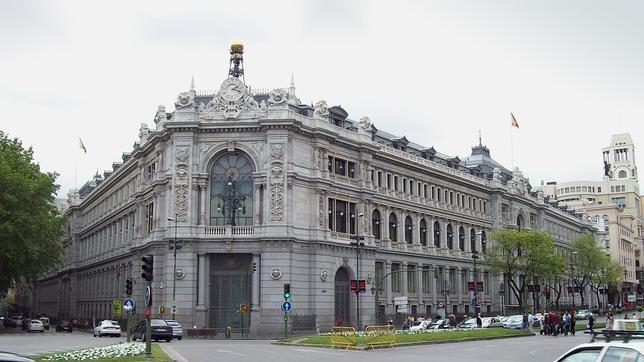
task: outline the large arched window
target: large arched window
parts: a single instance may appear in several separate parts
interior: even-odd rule
[[[420,244],[424,246],[427,246],[427,225],[425,219],[421,219],[419,227],[420,227]]]
[[[397,241],[397,219],[396,214],[392,212],[389,216],[389,239],[392,241]]]
[[[438,248],[440,247],[441,237],[441,230],[440,223],[436,221],[434,224],[434,246]]]
[[[463,227],[459,227],[459,236],[458,234],[459,242],[459,250],[464,251],[465,249],[465,231]]]
[[[413,227],[412,220],[410,216],[405,217],[405,240],[408,244],[412,244],[413,239],[412,234],[413,236]]]
[[[624,170],[620,170],[618,174],[618,178],[627,178],[627,172]]]
[[[453,230],[451,224],[447,224],[446,230],[447,232],[447,248],[449,249],[453,249]]]
[[[376,240],[380,240],[381,238],[381,216],[380,212],[376,209],[372,212],[372,229],[373,235]]]
[[[474,229],[471,229],[470,232],[470,237],[471,251],[474,252],[476,251],[476,234]]]
[[[210,225],[220,226],[225,225],[253,225],[253,183],[252,176],[253,168],[251,162],[245,155],[238,153],[227,153],[218,157],[212,167],[210,177]]]

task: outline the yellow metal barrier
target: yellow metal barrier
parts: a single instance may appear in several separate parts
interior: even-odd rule
[[[395,343],[395,330],[393,325],[385,325],[381,326],[367,326],[365,329],[365,344],[369,347],[374,348],[375,345],[388,345],[393,348]]]
[[[346,346],[346,349],[356,345],[356,335],[354,327],[333,327],[331,333],[331,342],[332,344],[331,349],[337,345],[342,346]]]

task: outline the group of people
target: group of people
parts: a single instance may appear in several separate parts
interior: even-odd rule
[[[568,334],[575,335],[576,323],[576,312],[573,308],[569,310],[561,311],[552,310],[549,313],[545,311],[541,315],[537,315],[541,326],[540,334],[556,336],[561,335],[567,336]],[[588,319],[588,327],[592,332],[595,321],[594,315],[590,312]]]

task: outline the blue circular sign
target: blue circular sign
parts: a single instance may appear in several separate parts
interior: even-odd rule
[[[132,311],[135,309],[136,305],[135,301],[134,300],[130,298],[126,298],[123,302],[123,309],[126,311]]]
[[[292,305],[291,302],[287,301],[284,301],[281,307],[282,311],[287,312],[288,312],[292,309]]]

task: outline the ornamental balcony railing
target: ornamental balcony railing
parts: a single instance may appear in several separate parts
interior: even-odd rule
[[[221,238],[236,236],[249,236],[254,235],[254,226],[238,226],[226,225],[224,226],[205,226],[205,235],[208,237],[215,237],[213,238],[223,237]]]

